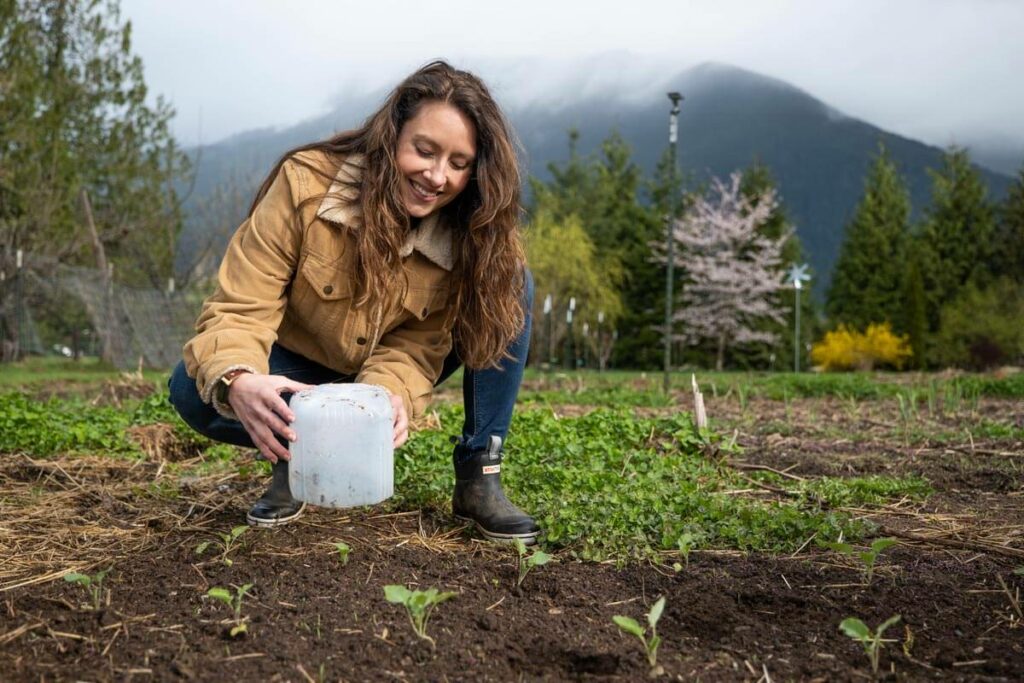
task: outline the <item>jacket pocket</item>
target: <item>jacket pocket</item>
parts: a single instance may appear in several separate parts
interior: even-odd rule
[[[294,281],[289,304],[297,324],[306,329],[308,333],[317,338],[317,343],[323,344],[322,333],[331,328],[338,328],[345,323],[351,306],[352,288],[351,273],[335,264],[326,263],[311,255],[304,260]]]
[[[324,301],[335,301],[351,297],[352,293],[351,274],[337,266],[320,261],[318,257],[308,255],[301,268],[301,275],[312,290]]]
[[[431,287],[410,285],[403,300],[403,307],[417,319],[421,321],[446,306],[450,292],[450,287],[446,286]]]

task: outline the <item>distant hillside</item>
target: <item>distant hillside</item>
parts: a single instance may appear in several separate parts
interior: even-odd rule
[[[546,179],[548,163],[567,159],[567,129],[575,126],[580,132],[580,152],[591,152],[611,130],[617,129],[633,147],[635,162],[650,173],[666,145],[669,103],[664,92],[676,89],[684,94],[680,124],[679,162],[697,183],[748,165],[757,157],[769,167],[779,184],[781,194],[816,274],[816,289],[820,292],[836,259],[844,228],[861,194],[864,174],[880,140],[884,141],[908,182],[916,214],[929,201],[930,183],[926,168],[938,166],[941,149],[888,133],[867,123],[843,115],[807,93],[784,82],[730,66],[708,63],[684,71],[640,100],[617,98],[615,91],[573,100],[568,92],[560,102],[509,108],[507,112],[526,149],[528,173]],[[289,148],[355,125],[379,103],[382,93],[348,100],[343,109],[284,130],[252,131],[203,148],[194,198],[206,196],[217,184],[233,178],[247,196],[279,155]],[[981,172],[994,197],[1003,197],[1010,182],[1010,177],[981,168]],[[183,236],[183,253],[202,238],[198,233],[212,228],[192,223]],[[218,228],[224,240],[234,226]]]

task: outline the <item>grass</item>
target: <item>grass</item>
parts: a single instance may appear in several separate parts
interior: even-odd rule
[[[101,382],[105,380],[117,380],[123,373],[112,366],[102,362],[97,357],[88,357],[75,361],[60,357],[31,357],[17,363],[7,363],[0,365],[0,392],[5,389],[28,388],[56,382],[83,385]],[[166,380],[166,371],[144,368],[142,374],[144,379],[156,383]]]

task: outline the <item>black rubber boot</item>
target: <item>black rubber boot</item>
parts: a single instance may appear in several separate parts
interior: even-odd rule
[[[247,515],[247,522],[253,526],[270,528],[287,524],[301,516],[306,504],[293,498],[289,489],[288,476],[288,463],[280,459],[273,467],[273,474],[272,481],[268,489],[249,511]]]
[[[511,543],[518,538],[528,545],[535,543],[540,530],[533,518],[511,503],[504,494],[500,479],[500,471],[502,459],[501,437],[491,436],[488,449],[465,456],[461,445],[456,446],[455,457],[456,480],[452,504],[454,516],[464,521],[472,523],[483,536],[491,541]]]

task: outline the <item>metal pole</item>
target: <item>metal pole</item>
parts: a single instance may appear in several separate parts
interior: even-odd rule
[[[16,252],[15,293],[15,347],[13,360],[18,361],[23,355],[22,343],[23,329],[23,303],[22,299],[23,295],[23,250],[19,249]]]
[[[673,226],[676,195],[676,159],[677,131],[678,127],[677,118],[680,111],[679,103],[683,98],[679,92],[668,92],[668,96],[672,103],[669,132],[670,176],[672,186],[669,193],[669,210],[666,216],[666,251],[667,255],[664,345],[664,376],[663,387],[664,393],[668,394],[670,390],[672,323],[673,304],[674,254]]]
[[[801,288],[800,283],[798,280],[795,284],[795,319],[794,342],[794,372],[799,374],[799,352],[800,330],[800,294]]]
[[[547,337],[547,360],[546,364],[548,372],[552,371],[554,355],[553,339],[552,316],[552,298],[550,293],[545,297],[543,311],[546,319]]]

